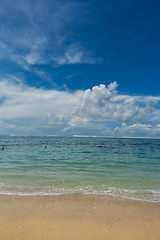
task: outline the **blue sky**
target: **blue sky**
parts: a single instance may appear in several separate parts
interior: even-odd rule
[[[160,18],[159,11],[160,3],[156,1],[105,1],[101,0],[71,1],[37,0],[33,1],[15,0],[1,0],[0,5],[0,119],[1,128],[0,134],[35,135],[96,135],[142,137],[160,137],[160,96],[159,92],[160,84]]]

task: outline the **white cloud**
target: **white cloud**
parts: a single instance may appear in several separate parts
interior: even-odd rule
[[[124,136],[141,137],[159,137],[160,139],[160,126],[158,124],[154,125],[150,124],[142,124],[140,123],[136,124],[128,125],[124,123],[123,123],[121,127],[116,127],[115,130],[115,134],[118,136]]]
[[[74,116],[76,117],[71,118],[68,123],[68,126],[62,130],[65,131],[78,126],[79,127],[90,127],[90,124],[88,120],[84,118],[80,118],[79,116]]]
[[[16,126],[14,129],[19,132],[21,127],[21,132],[23,132],[26,128],[25,133],[28,129],[31,135],[34,131],[29,129],[34,129],[35,133],[37,128],[49,128],[53,129],[56,128],[61,130],[66,126],[66,122],[68,122],[73,111],[76,106],[77,105],[81,95],[81,91],[76,91],[75,93],[71,93],[53,90],[37,89],[26,85],[18,79],[12,81],[8,79],[0,82],[0,118],[2,123],[0,133],[1,135],[5,128],[7,132],[10,132],[9,126]]]
[[[90,52],[79,44],[73,44],[66,48],[64,55],[53,58],[55,62],[59,65],[70,64],[81,64],[85,63],[92,64],[98,63],[102,60],[93,57],[91,52]]]
[[[8,78],[0,80],[0,113],[1,127],[0,134],[12,133],[23,134],[46,134],[50,133],[55,134],[81,134],[119,136],[159,136],[160,132],[160,108],[159,110],[160,97],[146,96],[138,96],[122,95],[117,92],[117,83],[113,82],[106,87],[105,85],[95,86],[91,90],[70,92],[66,91],[51,90],[39,89],[25,85],[21,79],[9,75]],[[122,123],[121,127],[118,126]]]
[[[83,42],[78,50],[76,47],[77,43],[76,44],[73,38],[72,42],[68,40],[72,34],[72,24],[78,19],[78,15],[81,11],[83,5],[77,2],[63,1],[62,2],[49,0],[44,1],[42,0],[32,1],[16,0],[13,4],[10,0],[0,1],[0,18],[1,22],[0,29],[1,34],[0,37],[0,58],[9,60],[18,64],[22,67],[32,72],[34,64],[52,64],[56,61],[59,65],[66,64],[88,63],[92,64],[98,61],[93,57],[91,52],[83,47]],[[32,68],[29,67],[31,64]]]
[[[144,101],[142,96],[138,96],[120,95],[117,91],[117,83],[115,82],[106,87],[103,83],[102,85],[93,87],[92,90],[87,90],[84,92],[80,102],[76,109],[75,114],[76,115],[83,117],[85,116],[87,119],[92,120],[110,121],[115,122],[128,122],[132,123],[136,122],[155,121],[153,122],[160,121],[160,109],[156,108],[156,104],[160,101],[160,97],[144,97]]]

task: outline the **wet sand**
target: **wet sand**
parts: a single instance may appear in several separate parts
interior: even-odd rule
[[[83,195],[71,194],[72,195],[52,196],[12,196],[0,195],[0,240],[71,240],[140,240],[160,240],[160,203],[150,203],[141,201],[121,199],[111,198],[103,198]]]

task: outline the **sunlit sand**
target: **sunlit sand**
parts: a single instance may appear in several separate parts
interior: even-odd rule
[[[52,196],[0,196],[0,239],[7,240],[53,240],[51,239],[64,240],[99,240],[107,240],[156,240],[160,239],[160,203],[154,203],[132,200],[109,198],[100,198],[100,197],[71,194],[72,195]]]

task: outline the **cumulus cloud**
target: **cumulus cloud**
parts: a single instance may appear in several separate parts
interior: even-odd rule
[[[87,117],[87,119],[92,120],[110,121],[117,122],[122,122],[129,123],[150,121],[154,122],[159,121],[160,117],[160,109],[155,106],[160,102],[160,97],[149,97],[151,96],[145,97],[138,96],[122,95],[118,94],[117,89],[118,86],[116,82],[112,82],[108,87],[102,84],[98,86],[93,87],[92,90],[89,89],[84,92],[81,98],[81,100],[75,111],[75,115],[83,117]]]
[[[66,91],[51,90],[47,90],[40,88],[31,87],[25,84],[21,79],[9,75],[7,79],[1,79],[0,84],[0,113],[1,129],[0,134],[12,133],[23,134],[61,134],[81,134],[119,136],[159,136],[160,132],[160,108],[159,110],[160,97],[146,96],[137,96],[123,95],[118,93],[118,85],[115,81],[107,86],[102,84],[99,86],[94,86],[91,90],[70,92]]]
[[[68,127],[64,128],[63,131],[67,131],[66,130],[79,126],[77,127],[90,127],[90,124],[88,120],[84,118],[78,117],[80,116],[76,116],[72,118],[71,118],[68,123]]]
[[[142,124],[140,123],[136,124],[128,125],[124,123],[123,123],[121,127],[116,127],[115,130],[115,134],[118,136],[124,136],[141,137],[160,137],[160,125],[158,124],[154,125],[150,124]]]

